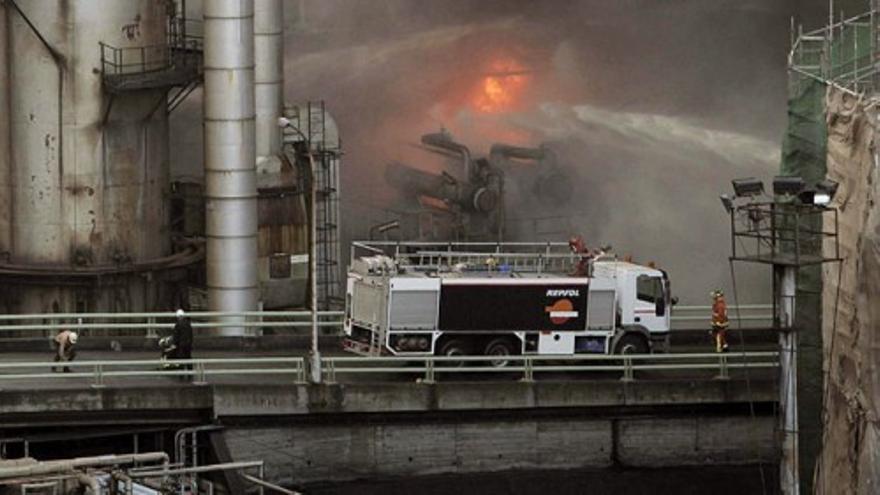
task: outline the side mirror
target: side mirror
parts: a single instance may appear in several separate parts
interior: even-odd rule
[[[665,316],[666,308],[666,304],[664,299],[659,297],[656,301],[655,306],[655,315],[658,316]]]
[[[679,303],[679,299],[677,296],[673,296],[671,299],[671,304],[674,306],[678,304]]]

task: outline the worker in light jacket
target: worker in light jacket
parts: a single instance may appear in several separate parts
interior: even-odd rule
[[[70,330],[61,330],[53,339],[53,346],[55,350],[54,362],[70,362],[74,360],[76,356],[76,352],[75,347],[78,340],[78,334]],[[68,373],[72,371],[68,366],[63,366],[63,372]],[[57,368],[53,366],[51,371],[56,372]]]

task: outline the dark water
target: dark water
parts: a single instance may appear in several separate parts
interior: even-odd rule
[[[500,473],[432,476],[326,484],[314,484],[303,488],[308,495],[398,495],[409,494],[432,495],[449,494],[478,495],[566,495],[573,494],[650,495],[660,494],[693,495],[711,494],[716,495],[777,494],[777,467],[773,465],[736,466],[650,469],[624,469],[564,471],[511,471]]]

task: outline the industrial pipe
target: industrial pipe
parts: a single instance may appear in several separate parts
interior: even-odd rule
[[[77,472],[76,477],[81,486],[86,488],[86,495],[101,495],[102,491],[97,479],[94,477],[82,472]]]
[[[255,160],[254,23],[254,0],[213,0],[204,4],[204,106],[207,266],[208,305],[214,311],[244,311],[256,309],[258,296],[257,258],[257,200]],[[217,331],[222,335],[245,335],[245,329],[232,327]]]
[[[466,146],[454,141],[447,131],[443,130],[441,132],[426,134],[421,137],[421,141],[424,145],[454,152],[462,156],[462,160],[465,180],[469,182],[472,178],[472,170],[470,150]]]
[[[149,453],[120,455],[110,455],[90,457],[84,457],[64,460],[37,462],[32,464],[7,467],[0,467],[0,480],[4,479],[35,476],[68,472],[77,469],[92,467],[109,466],[125,464],[132,464],[138,462],[162,462],[166,468],[170,457],[163,452],[153,452]]]
[[[283,0],[254,0],[254,43],[255,59],[254,74],[256,121],[256,150],[258,162],[277,155],[281,149],[281,129],[276,124],[282,112],[283,86]]]
[[[528,148],[498,143],[491,145],[490,152],[490,158],[500,157],[540,161],[549,158],[555,158],[554,154],[550,149],[543,146],[536,148]]]

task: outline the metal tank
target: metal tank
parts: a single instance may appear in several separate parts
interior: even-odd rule
[[[167,44],[168,3],[154,0],[33,0],[18,3],[19,11],[6,2],[8,57],[5,64],[8,81],[11,162],[5,174],[0,157],[0,176],[11,178],[11,220],[9,257],[0,259],[2,273],[28,282],[5,296],[12,310],[26,312],[61,311],[137,310],[161,305],[160,291],[151,276],[136,266],[169,256],[171,249],[165,200],[168,190],[168,121],[165,103],[166,87],[127,91],[110,95],[102,85],[107,62],[102,43],[123,54],[112,68],[117,71],[149,71],[159,52],[150,48]]]
[[[7,7],[5,3],[0,3],[0,262],[9,254],[11,247],[11,189],[9,155],[9,121],[7,53],[7,33],[6,29],[7,19]],[[4,310],[4,304],[0,301],[0,311]]]
[[[204,4],[205,49],[204,54],[204,104],[207,272],[208,305],[212,310],[231,311],[256,310],[258,295],[257,268],[257,198],[255,168],[254,18],[253,0],[213,0]],[[243,328],[225,328],[221,333],[234,335],[243,333]]]

